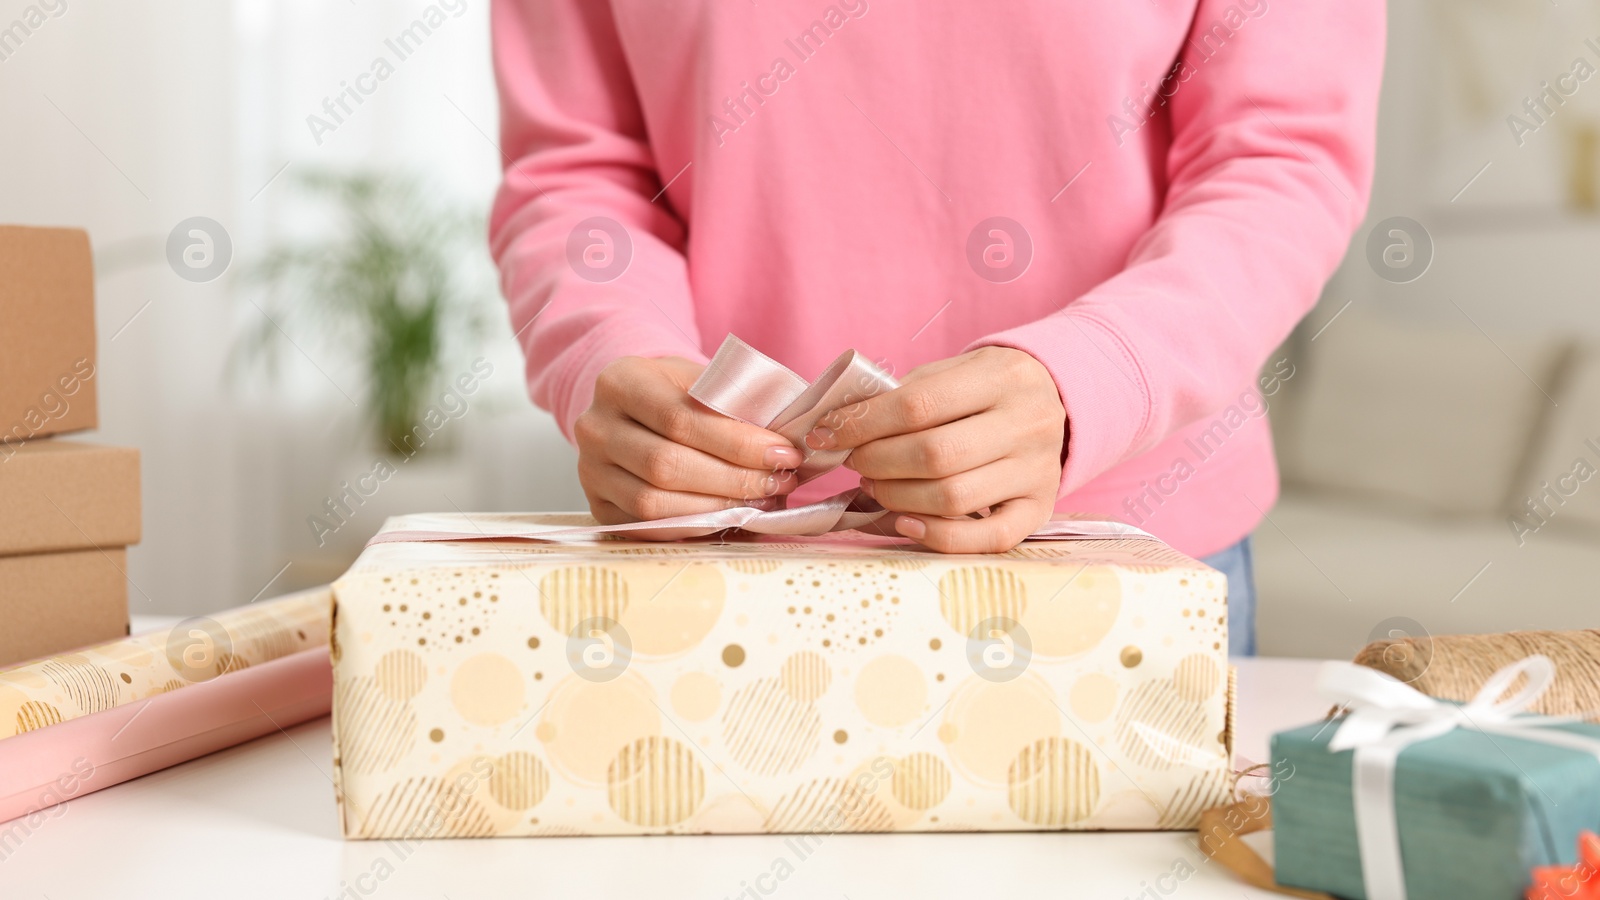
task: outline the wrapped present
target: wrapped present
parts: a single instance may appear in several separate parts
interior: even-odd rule
[[[4,860],[5,840],[18,840],[52,813],[45,811],[64,801],[324,715],[330,707],[331,686],[327,649],[331,595],[325,586],[205,617],[187,619],[172,628],[132,637],[0,671],[0,822],[16,821],[0,829],[0,860]]]
[[[600,536],[549,544],[527,539],[594,525],[582,514],[405,516],[391,521],[334,588],[335,772],[344,830],[353,839],[612,834],[1193,828],[1199,813],[1229,796],[1232,686],[1226,655],[1226,585],[1222,575],[1146,536],[1027,542],[1004,555],[940,555],[905,541],[857,532],[660,544]],[[1090,538],[1096,523],[1055,523]],[[1105,535],[1127,535],[1127,527],[1103,522]]]
[[[1554,681],[1556,669],[1547,657],[1533,656],[1497,671],[1470,702],[1460,705],[1427,697],[1400,681],[1362,666],[1329,662],[1321,686],[1345,712],[1338,718],[1273,736],[1273,771],[1280,773],[1272,803],[1278,883],[1361,900],[1502,900],[1522,895],[1530,884],[1530,868],[1575,863],[1579,834],[1600,827],[1600,727],[1574,718],[1522,715]]]

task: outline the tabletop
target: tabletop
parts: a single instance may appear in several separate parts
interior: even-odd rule
[[[838,834],[801,848],[784,836],[706,836],[388,841],[348,841],[341,839],[333,794],[329,721],[327,717],[66,803],[35,829],[0,846],[0,896],[8,900],[101,900],[114,897],[323,898],[330,900],[433,898],[616,896],[711,900],[922,898],[1046,896],[1114,900],[1161,900],[1182,890],[1182,900],[1266,898],[1274,895],[1245,886],[1199,853],[1194,833]],[[1264,760],[1271,732],[1316,719],[1328,708],[1311,690],[1318,662],[1306,660],[1238,659],[1237,767]]]

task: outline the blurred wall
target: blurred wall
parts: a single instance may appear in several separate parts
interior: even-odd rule
[[[1346,262],[1306,325],[1313,334],[1349,303],[1366,303],[1405,316],[1472,328],[1468,316],[1484,327],[1508,333],[1572,329],[1600,336],[1600,305],[1594,302],[1600,256],[1594,250],[1600,237],[1600,182],[1600,75],[1581,81],[1570,76],[1578,59],[1600,69],[1600,3],[1527,0],[1394,0],[1389,5],[1390,32],[1380,119],[1378,164],[1368,219],[1353,241]],[[1418,221],[1433,239],[1434,257],[1424,276],[1398,285],[1375,274],[1364,243],[1374,225],[1395,215]],[[1574,89],[1553,102],[1539,97],[1558,82]],[[1529,113],[1530,100],[1552,109],[1550,115]],[[1512,115],[1535,130],[1511,129]],[[1574,195],[1588,190],[1587,205]]]
[[[1597,627],[1591,575],[1600,564],[1600,530],[1575,502],[1552,498],[1556,513],[1531,519],[1526,503],[1588,451],[1574,435],[1600,435],[1600,395],[1594,387],[1600,330],[1600,190],[1600,3],[1523,0],[1393,0],[1379,132],[1378,165],[1369,213],[1323,299],[1281,353],[1297,370],[1270,404],[1285,491],[1256,534],[1260,647],[1272,655],[1348,656],[1375,637]],[[1381,253],[1405,241],[1418,255],[1413,267],[1390,268]],[[1539,529],[1533,541],[1519,538],[1514,520]]]

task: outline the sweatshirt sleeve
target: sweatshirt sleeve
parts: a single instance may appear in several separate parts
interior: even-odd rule
[[[1068,416],[1068,443],[1060,494],[1066,495],[1121,462],[1150,448],[1174,432],[1227,406],[1254,378],[1268,355],[1314,305],[1365,212],[1372,174],[1378,93],[1384,50],[1384,6],[1381,0],[1355,0],[1339,4],[1259,1],[1241,5],[1260,16],[1242,15],[1239,0],[1202,0],[1171,81],[1163,84],[1172,129],[1164,210],[1133,248],[1124,271],[1069,302],[1057,313],[974,342],[1023,350],[1041,361],[1053,375]]]
[[[575,420],[591,403],[596,375],[609,363],[623,356],[680,356],[704,362],[697,335],[684,254],[686,227],[668,206],[608,3],[591,0],[493,0],[491,15],[494,65],[499,91],[504,175],[490,218],[490,242],[517,338],[525,354],[527,383],[534,403],[551,412],[570,440]]]

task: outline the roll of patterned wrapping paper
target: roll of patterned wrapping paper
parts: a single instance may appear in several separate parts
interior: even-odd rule
[[[182,622],[175,626],[0,671],[0,823],[20,818],[36,826],[59,803],[325,715],[331,702],[331,676],[327,647],[330,630],[331,592],[321,587]]]

